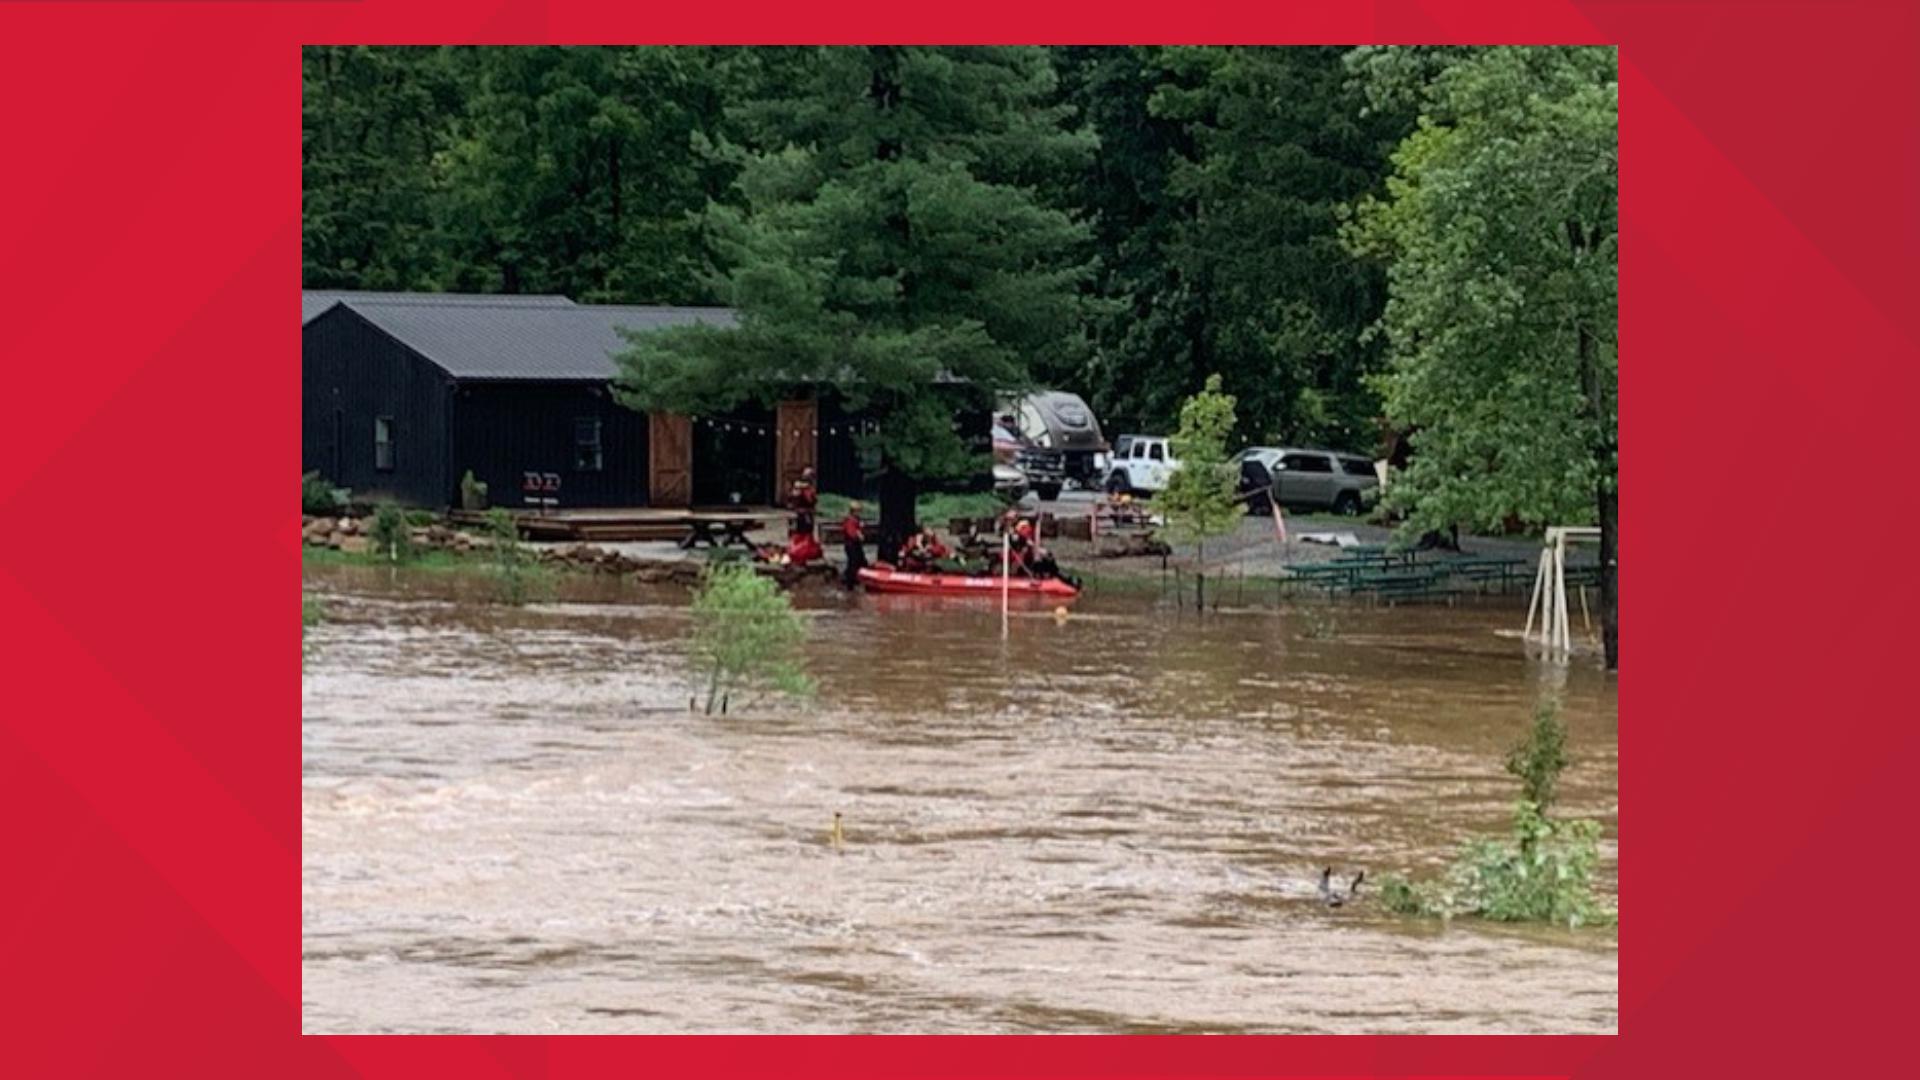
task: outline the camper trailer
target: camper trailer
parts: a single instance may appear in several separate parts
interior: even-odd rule
[[[1003,425],[1009,426],[1022,443],[1021,460],[1032,481],[1033,488],[1044,498],[1055,497],[1064,482],[1094,488],[1101,478],[1098,457],[1109,449],[1092,410],[1079,396],[1067,392],[1046,390],[1003,401],[998,412]]]

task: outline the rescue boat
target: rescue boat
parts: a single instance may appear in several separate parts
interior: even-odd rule
[[[869,592],[916,595],[1000,597],[1002,590],[1001,577],[917,573],[882,567],[868,567],[857,572],[859,578]],[[1016,577],[1007,582],[1007,592],[1012,596],[1036,596],[1063,599],[1076,597],[1080,590],[1065,581],[1055,578],[1028,578]]]

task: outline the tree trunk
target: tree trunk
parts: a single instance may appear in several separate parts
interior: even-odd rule
[[[917,483],[891,464],[884,466],[880,478],[880,519],[878,529],[879,554],[890,562],[893,555],[916,528]]]
[[[1600,604],[1605,668],[1610,671],[1618,670],[1617,582],[1617,543],[1618,489],[1613,462],[1617,447],[1608,435],[1607,400],[1594,354],[1594,341],[1588,329],[1582,325],[1578,331],[1577,343],[1580,377],[1595,428],[1594,452],[1600,475],[1596,493],[1600,536],[1599,551]],[[1568,230],[1578,237],[1578,232],[1570,225]]]
[[[1618,670],[1617,586],[1617,539],[1618,495],[1617,484],[1610,485],[1603,481],[1599,486],[1598,502],[1600,537],[1599,546],[1600,600],[1605,668],[1610,671]]]

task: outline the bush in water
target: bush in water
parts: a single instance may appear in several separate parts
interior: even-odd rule
[[[410,561],[413,553],[409,522],[406,513],[396,506],[387,504],[377,507],[369,537],[375,553],[384,555],[394,562]]]
[[[1565,733],[1557,714],[1557,707],[1552,701],[1543,701],[1536,709],[1534,726],[1528,737],[1510,751],[1505,763],[1506,770],[1522,782],[1522,798],[1534,804],[1544,818],[1556,800],[1558,776],[1568,765],[1564,750]]]
[[[1548,702],[1538,710],[1528,737],[1508,754],[1506,769],[1522,781],[1524,796],[1515,803],[1511,841],[1483,838],[1469,843],[1438,881],[1415,882],[1394,874],[1382,879],[1382,905],[1395,912],[1448,918],[1469,915],[1496,921],[1530,921],[1563,923],[1571,927],[1612,924],[1618,916],[1595,895],[1593,884],[1601,826],[1596,820],[1554,820],[1545,813],[1555,796],[1558,776],[1567,766],[1564,731],[1554,705]]]
[[[496,583],[496,596],[503,603],[518,605],[526,603],[540,579],[541,570],[532,560],[527,549],[520,543],[518,526],[512,514],[503,509],[495,508],[486,513],[486,531],[491,541],[493,571]]]
[[[692,604],[693,630],[692,652],[697,676],[705,685],[704,712],[710,715],[722,700],[741,690],[801,697],[811,695],[814,686],[805,672],[800,650],[806,634],[806,620],[793,610],[789,599],[773,581],[740,562],[715,562],[706,567]]]

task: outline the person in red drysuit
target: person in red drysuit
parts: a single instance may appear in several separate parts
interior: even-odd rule
[[[841,520],[841,528],[845,558],[845,568],[842,575],[843,585],[850,590],[858,585],[858,572],[868,565],[864,550],[864,524],[860,517],[862,506],[857,500],[849,503],[847,515]]]

